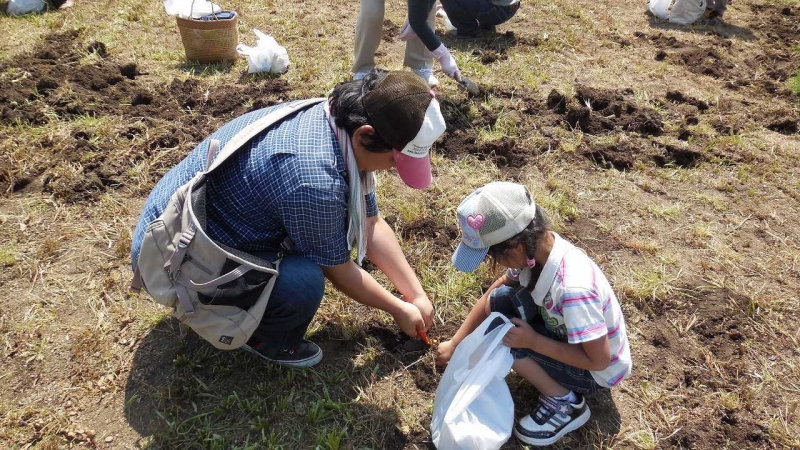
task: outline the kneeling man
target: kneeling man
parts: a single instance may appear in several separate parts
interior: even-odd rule
[[[425,81],[410,72],[373,71],[363,78],[338,85],[324,102],[302,110],[261,132],[215,171],[207,179],[207,233],[211,239],[272,261],[285,250],[278,276],[261,323],[244,348],[265,358],[288,366],[309,367],[322,360],[322,350],[303,337],[323,298],[325,277],[354,301],[389,312],[403,332],[415,336],[433,323],[433,306],[405,257],[391,227],[380,217],[374,189],[374,171],[396,168],[402,180],[412,188],[423,189],[431,184],[430,147],[446,127],[435,97]],[[160,180],[148,197],[132,240],[132,264],[135,271],[146,226],[164,211],[173,193],[205,167],[210,140],[219,140],[222,148],[238,131],[284,104],[241,115],[214,133]],[[391,281],[403,299],[395,297],[351,259],[351,248],[357,248],[359,264],[366,255]]]

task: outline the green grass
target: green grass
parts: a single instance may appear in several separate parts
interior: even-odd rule
[[[798,72],[795,76],[790,78],[787,82],[789,89],[796,95],[800,95],[800,72]]]
[[[8,267],[12,266],[17,263],[16,253],[16,249],[13,247],[2,247],[0,250],[0,267]]]

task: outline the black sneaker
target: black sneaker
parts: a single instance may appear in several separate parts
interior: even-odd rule
[[[283,349],[276,351],[268,349],[264,343],[257,343],[249,342],[241,347],[243,349],[261,357],[266,360],[278,363],[284,366],[302,368],[311,367],[320,362],[323,356],[322,350],[319,346],[308,340],[303,340],[300,344],[293,348],[289,349]]]
[[[566,434],[579,428],[587,422],[590,416],[590,411],[583,396],[576,394],[578,399],[575,403],[553,397],[540,396],[538,408],[531,414],[520,419],[514,429],[515,436],[524,443],[535,446],[545,446],[553,444],[559,440]]]

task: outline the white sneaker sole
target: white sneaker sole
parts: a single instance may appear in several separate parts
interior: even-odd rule
[[[323,357],[323,353],[322,350],[313,356],[302,360],[292,361],[282,361],[270,359],[246,344],[245,344],[240,348],[256,355],[265,360],[279,364],[286,367],[303,368],[313,367],[321,361]]]
[[[519,432],[517,428],[519,424],[515,424],[514,429],[514,435],[521,441],[526,444],[534,446],[548,446],[553,444],[560,440],[565,435],[583,426],[588,420],[591,414],[587,405],[585,412],[580,416],[569,423],[553,437],[545,439],[535,439],[524,435]]]

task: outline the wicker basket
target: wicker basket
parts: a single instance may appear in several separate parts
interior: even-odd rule
[[[239,56],[236,49],[239,42],[238,27],[238,13],[232,19],[222,19],[205,21],[201,20],[177,18],[177,23],[185,51],[187,60],[208,63],[236,60]]]

